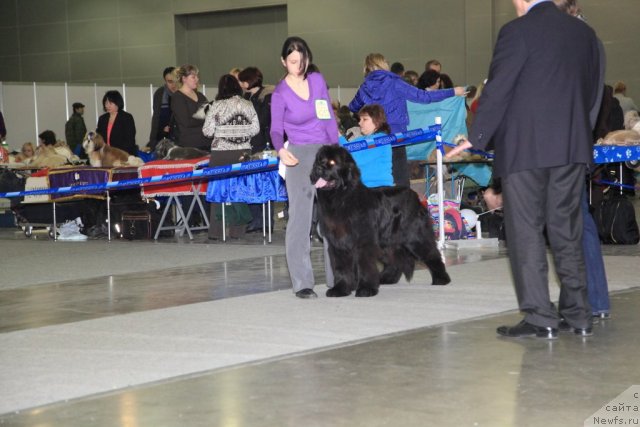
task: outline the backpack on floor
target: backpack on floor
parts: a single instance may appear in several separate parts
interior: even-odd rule
[[[611,191],[611,194],[600,203],[594,210],[594,218],[597,226],[600,239],[604,244],[637,244],[640,240],[640,233],[636,219],[634,206],[631,201],[616,191]]]

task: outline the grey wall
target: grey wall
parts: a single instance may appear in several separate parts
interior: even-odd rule
[[[215,85],[219,77],[234,67],[259,66],[266,81],[275,82],[282,76],[282,68],[277,59],[276,49],[288,35],[287,20],[287,7],[279,6],[178,15],[176,19],[176,41],[177,63],[182,64],[186,63],[197,64],[201,79]]]
[[[158,76],[166,65],[175,63],[175,49],[172,4],[165,1],[139,0],[132,1],[120,0],[105,1],[90,0],[0,0],[0,37],[3,41],[0,48],[0,81],[43,81],[48,82],[63,81],[80,83],[121,84],[121,82],[147,84],[160,80]]]
[[[0,81],[63,81],[79,83],[158,85],[163,67],[196,57],[213,75],[202,75],[206,85],[215,85],[221,70],[226,71],[232,66],[254,64],[268,71],[270,80],[278,75],[278,55],[285,25],[289,34],[301,35],[309,42],[318,64],[332,86],[354,87],[361,81],[362,59],[370,52],[381,52],[391,61],[402,61],[408,69],[422,70],[427,59],[436,57],[443,62],[445,71],[459,84],[475,84],[485,77],[495,36],[501,25],[515,16],[510,0],[153,0],[0,0]],[[640,63],[633,53],[640,31],[637,19],[640,14],[640,0],[581,0],[585,14],[604,42],[609,58],[608,81],[626,80],[633,96],[640,99]],[[228,50],[220,56],[218,48],[222,34],[233,35],[233,40],[227,38]],[[207,31],[191,31],[191,44],[185,45],[185,29],[209,25]],[[247,13],[247,8],[265,8]]]
[[[119,86],[123,83],[144,88],[140,92],[147,99],[148,86],[161,84],[161,71],[167,65],[191,62],[201,68],[201,79],[207,86],[207,94],[212,93],[221,74],[236,66],[256,65],[265,72],[267,82],[275,83],[282,73],[279,62],[281,43],[287,34],[303,36],[312,48],[316,62],[336,95],[345,103],[361,81],[363,59],[369,52],[381,52],[390,62],[401,61],[408,68],[421,72],[427,59],[438,58],[456,84],[477,84],[486,77],[494,42],[500,27],[515,16],[511,0],[145,0],[0,0],[0,82],[66,82],[82,85]],[[612,83],[619,79],[627,82],[630,96],[640,103],[640,63],[635,52],[640,35],[640,0],[580,0],[585,16],[604,42],[608,57],[607,82]],[[146,104],[136,116],[140,135],[148,133],[148,108]],[[0,93],[0,108],[9,109],[8,104],[23,101]],[[11,113],[10,129],[20,127],[21,113]],[[40,129],[62,125],[43,123]],[[18,105],[12,111],[22,111]]]

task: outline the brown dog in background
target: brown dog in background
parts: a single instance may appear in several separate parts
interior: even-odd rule
[[[90,165],[94,167],[134,166],[140,166],[145,163],[139,158],[129,154],[123,150],[107,145],[102,136],[98,133],[90,131],[86,134],[82,144],[83,148],[89,159]]]

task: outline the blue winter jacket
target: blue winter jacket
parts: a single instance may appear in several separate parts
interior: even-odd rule
[[[400,76],[385,70],[376,70],[368,73],[354,98],[349,105],[350,111],[357,113],[363,106],[371,104],[380,104],[383,108],[387,117],[387,121],[393,133],[406,131],[409,120],[407,108],[407,101],[411,101],[424,104],[441,101],[455,95],[454,89],[447,89],[432,91],[421,90],[405,82]]]

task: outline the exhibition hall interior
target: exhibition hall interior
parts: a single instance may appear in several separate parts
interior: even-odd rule
[[[577,0],[578,9],[550,10],[550,4],[575,4],[575,0],[324,0],[169,0],[0,0],[0,296],[0,426],[223,426],[228,427],[339,426],[558,426],[637,425],[640,378],[638,356],[640,232],[640,61],[635,60],[640,4],[637,0]],[[564,128],[570,140],[588,124],[587,164],[579,193],[563,187],[564,175],[542,186],[545,197],[519,192],[511,169],[525,148],[505,162],[506,152],[527,142],[503,139],[559,110],[553,95],[525,121],[515,113],[538,102],[537,87],[565,89],[580,102],[562,110],[583,111],[581,118],[552,120],[551,131]],[[535,41],[533,36],[503,57],[505,43],[523,4],[567,23],[566,31],[593,31],[593,62],[570,74],[560,65],[574,53],[563,55],[535,83],[519,81],[504,95],[506,64]],[[568,38],[538,50],[548,56],[587,43]],[[496,144],[455,154],[455,144],[477,143],[489,131]],[[547,61],[528,58],[523,75]],[[540,288],[546,306],[527,305]],[[524,160],[535,172],[543,153]],[[512,108],[490,109],[500,95]],[[549,283],[532,291],[533,276]],[[593,95],[590,106],[573,89]],[[486,125],[498,114],[505,114],[490,131]],[[578,323],[579,309],[586,313],[587,323]],[[572,282],[574,264],[582,282]],[[561,140],[544,148],[566,147]],[[591,77],[594,85],[576,84]]]

